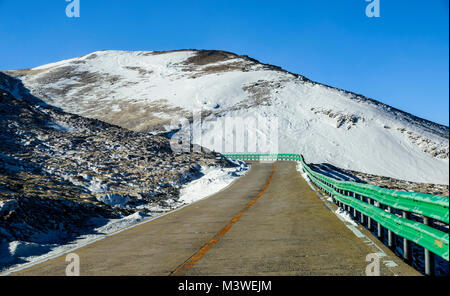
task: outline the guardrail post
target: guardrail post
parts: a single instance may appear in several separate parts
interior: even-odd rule
[[[363,226],[364,224],[364,215],[361,211],[360,213],[360,222]],[[364,196],[360,195],[360,199],[363,203],[364,201]]]
[[[405,261],[405,262],[410,263],[412,257],[410,253],[411,253],[410,243],[409,243],[408,239],[404,238],[403,239],[403,257]],[[410,217],[409,213],[405,211],[402,212],[402,217],[406,219],[409,219]]]
[[[348,213],[351,215],[352,208],[349,204],[348,207]],[[347,191],[346,190],[346,194],[347,196],[351,196],[353,194],[351,192]]]
[[[383,233],[382,224],[381,226],[380,222],[377,222],[377,235],[378,237],[382,242],[383,238]],[[381,209],[383,209],[383,207],[377,200],[377,206]]]
[[[356,208],[353,208],[353,215],[356,220],[357,215],[357,211]],[[356,197],[356,193],[352,192],[352,195],[355,199]]]
[[[372,222],[371,224],[372,219],[368,216],[367,217],[367,228],[370,232],[372,229]],[[371,198],[368,197],[367,199],[367,203],[370,205],[372,205],[372,201]]]
[[[350,215],[351,211],[351,206],[349,205],[347,205],[347,211]],[[347,191],[343,191],[343,194],[346,196],[350,195],[349,194],[349,192]]]
[[[350,205],[346,205],[346,210],[350,215],[351,209]],[[348,192],[344,190],[342,190],[342,194],[346,196],[348,196]]]
[[[429,276],[430,276],[434,275],[435,271],[434,260],[435,262],[434,254],[427,249],[424,248],[425,266],[425,274]],[[427,217],[423,217],[423,222],[424,224],[430,226],[431,228],[433,224],[433,220],[432,219]]]
[[[388,244],[389,248],[393,249],[395,244],[394,243],[393,233],[392,231],[388,229]],[[389,213],[392,213],[392,208],[388,206],[387,209]]]

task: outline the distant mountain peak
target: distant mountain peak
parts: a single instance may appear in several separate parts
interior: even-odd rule
[[[19,80],[30,94],[53,106],[68,112],[118,125],[132,130],[151,132],[167,132],[171,127],[170,122],[177,117],[191,118],[194,110],[204,110],[203,133],[206,139],[213,131],[212,125],[221,118],[264,115],[277,118],[279,125],[279,152],[289,152],[302,153],[311,162],[327,162],[339,167],[406,180],[433,183],[449,183],[449,128],[420,118],[359,94],[314,82],[303,76],[289,72],[279,67],[262,63],[247,56],[219,50],[205,50],[184,49],[172,51],[99,51],[77,58],[62,61],[30,69],[4,72]],[[18,96],[26,95],[12,85],[5,86]]]

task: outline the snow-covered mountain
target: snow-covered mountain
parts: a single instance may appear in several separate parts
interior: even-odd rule
[[[0,87],[7,89],[18,97],[32,95],[67,112],[101,120],[137,131],[166,131],[170,129],[170,120],[178,116],[192,117],[192,111],[200,109],[204,111],[203,137],[208,139],[215,131],[211,124],[223,117],[243,118],[257,115],[278,119],[278,144],[280,153],[303,153],[307,161],[319,163],[329,163],[342,168],[418,182],[449,184],[449,128],[417,117],[360,95],[314,82],[302,76],[288,72],[278,67],[261,63],[248,57],[221,51],[180,50],[167,52],[146,52],[100,51],[81,57],[29,69],[4,72],[21,80],[30,94],[7,82],[0,82]],[[202,142],[203,146],[211,148],[209,144]]]

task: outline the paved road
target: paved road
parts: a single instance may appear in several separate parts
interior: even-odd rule
[[[332,212],[296,171],[295,162],[261,163],[252,163],[249,173],[218,194],[155,220],[109,237],[75,251],[79,255],[81,263],[81,275],[364,275],[367,263],[365,259],[367,254],[374,252],[374,246],[370,246],[367,241],[359,238]],[[16,273],[12,275],[65,275],[66,264],[65,255]],[[382,259],[386,262],[394,261],[398,266],[393,268],[381,263],[381,275],[419,275],[416,271],[402,262],[385,248],[381,247],[387,256]]]

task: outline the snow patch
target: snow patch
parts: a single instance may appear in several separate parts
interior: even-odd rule
[[[125,208],[127,204],[130,200],[127,196],[125,196],[118,194],[106,194],[108,195],[98,196],[96,198],[97,200],[106,204],[113,207],[124,208]]]
[[[357,226],[357,223],[353,220],[351,216],[347,211],[343,210],[340,208],[338,208],[335,212],[335,213],[338,217],[342,218],[342,220],[351,224],[354,226]]]
[[[103,193],[108,191],[108,186],[100,181],[93,179],[90,182],[89,186],[87,188],[90,192],[95,193]]]
[[[152,114],[152,115],[162,119],[168,119],[166,120],[172,119],[172,116],[166,113],[160,112],[156,112]]]
[[[7,213],[14,210],[18,207],[18,203],[17,200],[9,200],[5,201],[0,201],[0,214]]]
[[[140,212],[135,213],[120,219],[111,219],[104,225],[95,229],[96,232],[101,233],[107,234],[112,233],[140,222],[149,217],[153,217],[154,216],[150,215]],[[100,222],[104,220],[103,218],[94,218],[90,219],[95,223],[100,224]]]
[[[119,105],[116,104],[112,106],[111,111],[114,112],[118,112],[122,111]]]
[[[228,186],[235,180],[241,176],[246,174],[248,170],[248,166],[245,162],[239,161],[234,161],[238,166],[233,168],[201,167],[201,171],[202,177],[183,186],[180,192],[180,196],[179,201],[186,204],[192,203],[207,197],[216,193]]]
[[[64,123],[56,122],[48,122],[46,125],[49,127],[62,132],[72,132],[76,130],[72,127]]]

